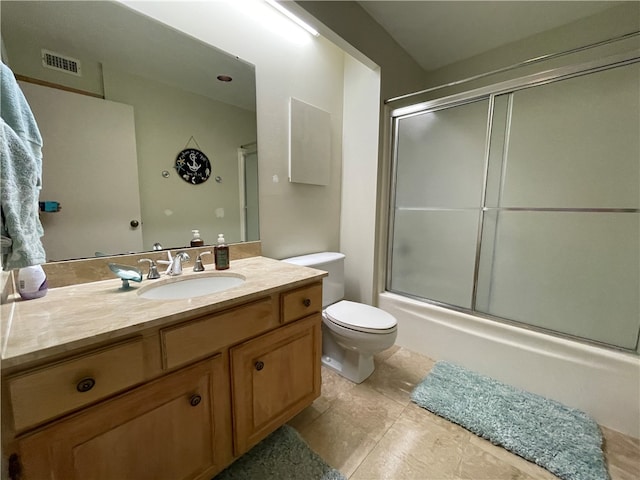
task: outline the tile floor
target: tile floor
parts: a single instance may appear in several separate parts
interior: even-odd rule
[[[360,385],[356,385],[323,367],[322,395],[309,407],[290,422],[313,449],[333,467],[339,469],[349,480],[415,480],[448,479],[499,480],[504,479],[533,480],[557,479],[545,470],[417,406],[410,401],[410,394],[416,384],[424,378],[434,363],[432,359],[396,346],[376,356],[376,369],[372,376]],[[640,480],[640,441],[603,427],[605,442],[604,448],[612,480]]]

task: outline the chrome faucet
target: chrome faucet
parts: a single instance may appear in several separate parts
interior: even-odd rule
[[[205,251],[203,252],[202,252],[197,256],[195,264],[193,270],[195,272],[200,272],[205,270],[205,268],[202,262],[202,258],[200,258],[204,255],[211,255],[211,251]]]
[[[174,276],[182,274],[182,261],[190,261],[190,256],[185,252],[178,252],[173,258],[170,263],[167,271],[168,275]]]
[[[149,271],[147,277],[147,279],[156,279],[160,278],[160,273],[158,272],[156,262],[148,258],[138,259],[138,263],[144,262],[148,262],[149,264]]]

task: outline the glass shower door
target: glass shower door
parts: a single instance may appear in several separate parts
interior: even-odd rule
[[[640,65],[633,64],[517,91],[496,97],[494,117],[506,119],[504,131],[493,128],[477,294],[476,311],[575,336],[630,349],[636,348],[640,323],[640,246],[638,209],[640,205]]]
[[[461,103],[444,104],[410,114],[401,108],[394,121],[395,136],[394,171],[387,290],[497,319],[501,319],[629,350],[637,349],[640,329],[640,123],[640,61],[627,63],[516,86]]]
[[[485,150],[489,99],[477,101],[444,109],[425,112],[397,120],[395,205],[393,215],[392,258],[388,290],[467,308],[471,307],[474,280],[474,270],[485,170]]]

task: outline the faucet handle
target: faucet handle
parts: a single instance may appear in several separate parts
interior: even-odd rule
[[[160,278],[160,274],[158,271],[157,267],[156,262],[148,258],[138,259],[138,263],[145,262],[149,262],[149,271],[147,277],[147,279],[156,279]]]
[[[180,251],[182,252],[178,252],[175,257],[177,258],[178,257],[183,261],[189,261],[190,259],[190,257],[188,253],[184,251]]]
[[[202,255],[211,255],[211,251],[206,251],[202,252],[197,256],[193,270],[193,271],[198,272],[204,271],[205,269],[201,259]]]

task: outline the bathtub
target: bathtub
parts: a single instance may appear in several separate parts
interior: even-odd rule
[[[474,316],[418,301],[385,291],[378,296],[378,306],[398,319],[398,332],[396,344],[434,359],[449,361],[523,389],[555,400],[588,413],[601,425],[634,437],[640,438],[640,356],[600,347]]]

